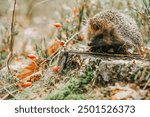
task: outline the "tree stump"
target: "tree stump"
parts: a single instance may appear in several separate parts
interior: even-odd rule
[[[69,52],[64,52],[60,55],[58,63],[59,66],[61,66],[61,73],[65,74],[67,73],[74,74],[76,73],[77,74],[81,72],[85,69],[85,66],[91,67],[93,70],[94,74],[94,78],[95,83],[102,85],[113,84],[116,82],[120,81],[123,82],[131,82],[129,83],[135,82],[133,83],[147,82],[150,76],[150,62],[147,60],[143,59],[138,55],[129,55],[113,54],[99,53],[83,52],[71,51],[67,51]]]

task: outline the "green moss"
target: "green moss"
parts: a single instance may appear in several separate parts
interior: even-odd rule
[[[93,77],[93,73],[92,69],[86,67],[85,71],[82,75],[75,77],[76,76],[71,76],[68,82],[59,89],[58,89],[55,91],[54,91],[46,97],[46,99],[55,100],[60,100],[71,99],[76,100],[74,99],[78,100],[81,99],[85,99],[84,97],[84,93],[87,92],[86,85],[91,81]]]

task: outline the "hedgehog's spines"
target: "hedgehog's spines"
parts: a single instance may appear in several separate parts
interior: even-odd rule
[[[87,24],[86,33],[86,37],[87,39],[92,41],[93,43],[90,44],[93,46],[98,46],[102,47],[109,46],[113,47],[114,51],[118,50],[116,48],[118,47],[119,50],[120,46],[124,46],[123,49],[125,49],[125,50],[131,47],[138,48],[141,52],[142,48],[141,50],[142,40],[143,42],[141,34],[135,21],[127,15],[121,13],[117,11],[111,10],[106,10],[108,11],[103,11],[94,16],[95,17],[90,18]],[[100,34],[103,34],[103,39],[101,38],[97,39],[99,38],[96,36]]]

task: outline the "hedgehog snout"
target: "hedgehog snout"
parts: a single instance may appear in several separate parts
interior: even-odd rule
[[[88,46],[92,46],[93,44],[92,40],[91,42],[90,40],[88,43]]]

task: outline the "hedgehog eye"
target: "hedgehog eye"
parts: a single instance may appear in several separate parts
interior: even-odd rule
[[[94,38],[97,38],[102,39],[103,38],[103,34],[101,34],[103,33],[99,34]]]
[[[95,24],[93,24],[93,28],[94,30],[98,30],[99,28],[99,26]]]

